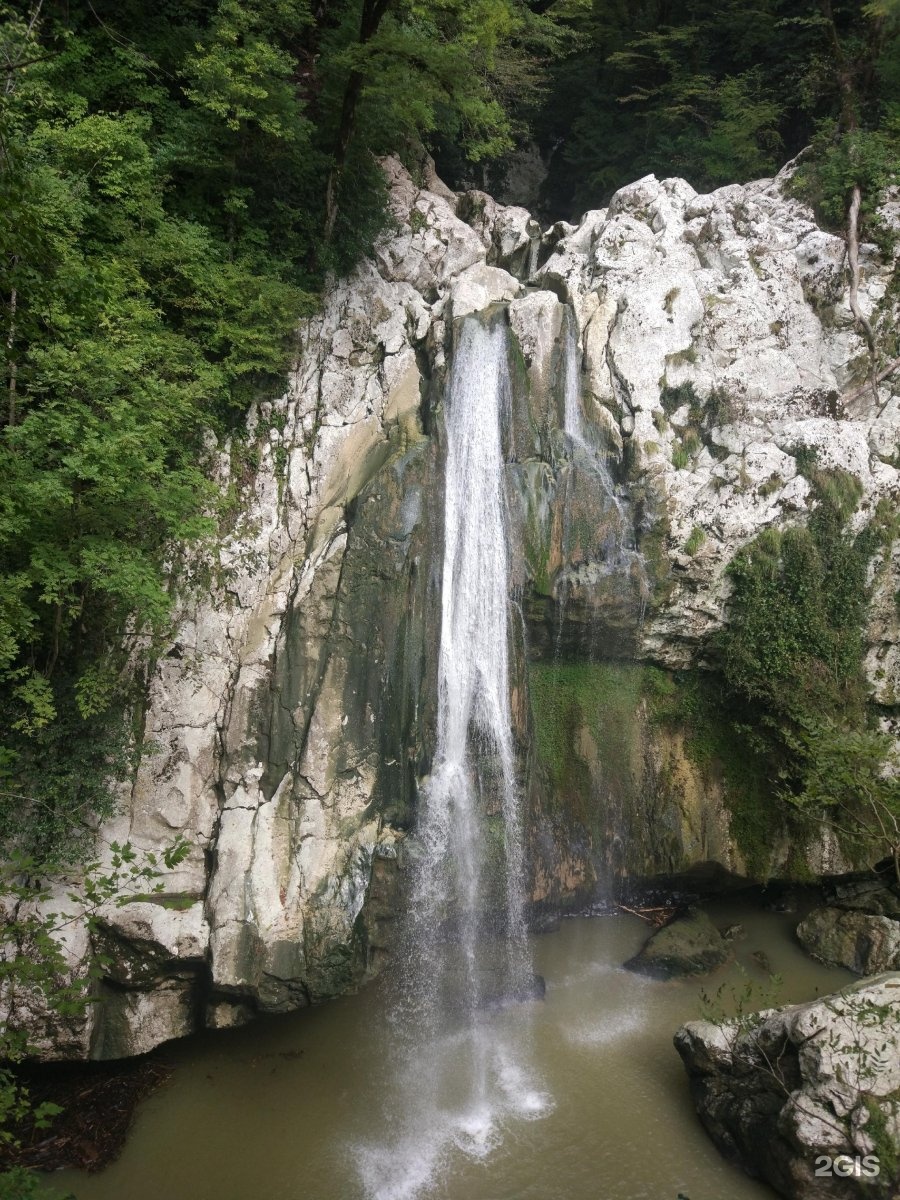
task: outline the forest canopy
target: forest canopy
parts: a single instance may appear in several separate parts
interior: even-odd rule
[[[810,144],[800,181],[826,221],[842,224],[854,187],[861,188],[863,221],[895,172],[900,144],[900,1],[744,0],[215,0],[33,0],[0,5],[0,335],[4,350],[0,487],[0,807],[8,830],[23,829],[41,853],[71,848],[87,814],[104,810],[107,775],[127,766],[126,693],[138,664],[158,651],[169,622],[174,547],[217,535],[220,504],[205,463],[206,433],[238,428],[253,399],[281,391],[298,318],[315,310],[326,273],[347,270],[370,246],[387,219],[378,155],[398,153],[415,172],[429,150],[455,185],[502,178],[517,148],[536,141],[550,168],[541,199],[546,217],[602,205],[616,187],[645,173],[682,174],[700,189],[771,172]]]

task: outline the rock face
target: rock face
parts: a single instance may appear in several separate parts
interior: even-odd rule
[[[674,919],[654,933],[637,954],[624,964],[625,968],[654,978],[663,979],[688,975],[704,974],[723,964],[729,956],[729,944],[704,911],[696,909]]]
[[[695,1103],[705,1127],[723,1152],[787,1197],[814,1200],[894,1200],[900,1186],[900,973],[878,977],[811,1003],[772,1010],[719,1025],[705,1021],[687,1023],[676,1035],[675,1044],[687,1068]]]
[[[500,206],[480,191],[456,197],[429,173],[423,189],[393,160],[387,162],[394,227],[350,278],[332,283],[319,314],[300,326],[297,365],[284,396],[254,408],[244,434],[209,450],[216,476],[239,497],[211,561],[187,563],[185,574],[204,582],[184,598],[178,631],[152,673],[143,713],[144,756],[106,837],[152,851],[183,834],[192,854],[167,880],[165,901],[105,912],[101,936],[117,962],[81,1033],[54,1052],[104,1057],[136,1052],[200,1025],[228,1027],[260,1011],[286,1011],[344,991],[380,961],[391,942],[418,782],[427,772],[433,745],[442,532],[443,390],[460,318],[502,305],[508,316],[513,387],[505,444],[513,585],[524,619],[515,625],[513,709],[528,805],[534,902],[550,909],[585,899],[609,872],[652,875],[709,861],[744,871],[719,781],[687,757],[677,735],[653,727],[626,665],[633,656],[675,668],[703,661],[705,640],[722,623],[727,564],[736,549],[768,525],[805,520],[810,488],[797,466],[797,447],[816,448],[823,466],[844,467],[862,481],[859,522],[900,485],[895,459],[900,403],[885,380],[879,396],[843,402],[865,375],[864,348],[849,313],[843,241],[818,229],[809,211],[772,180],[698,196],[684,181],[646,178],[616,193],[608,208],[543,234],[525,209]],[[868,663],[873,692],[886,705],[899,693],[895,596],[900,564],[895,558],[872,566],[880,603],[872,614]],[[875,323],[892,320],[889,263],[864,246],[859,304]],[[539,678],[561,655],[575,668],[556,714],[559,743],[546,744]],[[617,672],[601,711],[586,712],[577,671],[602,661]],[[845,866],[834,842],[818,837],[800,854],[814,872]],[[790,849],[773,837],[769,874],[782,870]],[[530,747],[548,752],[538,770]]]
[[[831,904],[813,910],[797,927],[797,936],[806,950],[816,958],[830,965],[843,966],[861,975],[869,975],[892,970],[900,970],[900,897],[896,889],[877,883],[862,882],[837,887]]]

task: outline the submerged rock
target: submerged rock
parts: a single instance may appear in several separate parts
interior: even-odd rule
[[[895,1200],[900,1180],[900,974],[891,973],[852,986],[837,994],[807,1003],[767,1011],[718,1024],[707,1021],[689,1022],[675,1034],[675,1045],[687,1069],[694,1101],[704,1126],[724,1154],[792,1200]]]
[[[627,969],[656,978],[665,979],[687,975],[705,974],[724,963],[730,955],[729,939],[723,937],[705,912],[696,908],[676,918],[653,934],[639,952],[623,965]]]
[[[501,1009],[517,1004],[546,999],[546,983],[544,977],[537,973],[532,973],[522,980],[512,983],[499,977],[482,980],[482,998],[480,1007],[484,1009]]]

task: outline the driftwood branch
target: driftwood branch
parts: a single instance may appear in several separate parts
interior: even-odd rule
[[[620,910],[636,916],[650,924],[659,927],[666,923],[674,911],[670,906],[633,908],[621,903],[617,903],[616,907]]]
[[[872,386],[872,382],[876,385],[882,382],[897,370],[900,366],[900,356],[890,362],[875,375],[874,380],[870,380],[850,394],[843,397],[843,403],[846,405],[850,404],[861,397]]]

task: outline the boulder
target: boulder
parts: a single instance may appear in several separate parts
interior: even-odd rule
[[[706,913],[698,909],[693,909],[685,914],[678,916],[653,934],[638,953],[623,965],[627,969],[656,978],[665,979],[681,976],[704,974],[723,964],[730,955],[729,941],[722,936]]]
[[[839,889],[833,903],[813,910],[797,927],[797,936],[806,951],[819,960],[830,965],[842,966],[861,975],[870,975],[891,970],[900,970],[900,899],[894,890],[876,883],[871,885],[860,884]]]
[[[718,1023],[700,1021],[687,1023],[675,1034],[675,1045],[687,1069],[694,1102],[704,1126],[724,1154],[792,1200],[895,1200],[900,1182],[900,973],[890,973],[854,985],[835,995]]]
[[[502,268],[478,263],[460,273],[454,280],[450,288],[450,301],[452,318],[457,319],[485,309],[492,305],[510,301],[518,295],[521,289],[519,281]]]

